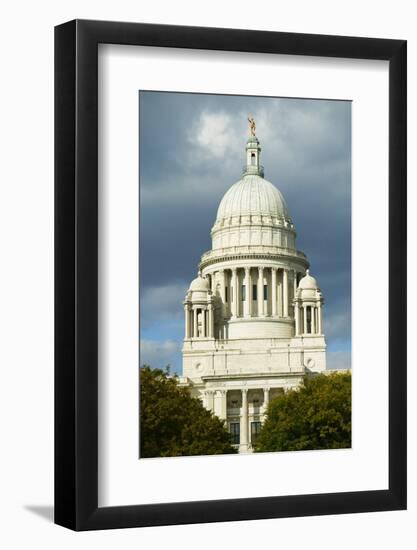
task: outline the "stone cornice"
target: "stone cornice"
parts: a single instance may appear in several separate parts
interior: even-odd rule
[[[224,218],[220,221],[216,220],[211,230],[211,236],[213,237],[216,233],[227,230],[233,230],[245,228],[260,228],[258,229],[270,228],[287,231],[288,233],[292,233],[295,237],[297,234],[296,230],[291,221],[287,220],[283,223],[278,223],[271,220],[267,220],[256,222],[235,222],[225,223],[224,220],[232,218]]]
[[[230,373],[211,375],[205,375],[201,376],[201,380],[205,382],[223,380],[240,380],[244,381],[250,379],[252,380],[255,379],[282,378],[298,377],[306,374],[305,368],[295,371],[270,372],[254,373]]]
[[[226,261],[245,260],[257,260],[286,261],[291,260],[299,264],[304,268],[309,268],[309,263],[306,257],[303,253],[296,251],[292,251],[289,249],[280,249],[280,251],[276,253],[264,252],[240,252],[236,251],[227,253],[226,249],[221,249],[225,252],[219,253],[216,251],[211,251],[203,255],[199,264],[199,269],[202,270],[211,265],[221,263]]]

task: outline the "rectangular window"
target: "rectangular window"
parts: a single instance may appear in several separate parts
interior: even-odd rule
[[[268,294],[267,289],[268,289],[267,285],[264,285],[263,293],[264,295],[264,300],[267,300],[268,298]]]
[[[252,287],[252,298],[255,302],[257,299],[257,286],[255,283]]]
[[[230,430],[231,444],[240,444],[240,423],[238,422],[231,422],[230,425]]]
[[[259,434],[261,430],[261,422],[259,421],[253,421],[255,422],[251,422],[251,441],[252,445],[255,444],[258,438]]]
[[[226,285],[225,290],[225,302],[228,303],[228,288]]]
[[[244,285],[242,285],[242,301],[245,301],[246,299],[246,286]]]

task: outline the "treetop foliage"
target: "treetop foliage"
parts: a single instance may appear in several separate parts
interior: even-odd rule
[[[145,365],[140,368],[140,457],[160,457],[223,454],[227,454],[236,452],[230,443],[230,436],[225,427],[223,422],[204,407],[200,400],[191,396],[187,388],[179,387],[177,377],[169,377],[169,370],[153,369]]]
[[[322,374],[306,378],[304,386],[297,390],[290,391],[275,398],[269,403],[266,420],[262,428],[256,444],[255,452],[351,448],[351,375],[349,371],[345,373],[334,373],[327,375]]]

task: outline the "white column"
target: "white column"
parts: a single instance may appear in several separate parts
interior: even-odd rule
[[[321,304],[319,301],[318,306],[318,334],[322,334],[322,313]]]
[[[225,270],[223,269],[219,271],[220,281],[220,296],[222,304],[222,316],[226,316],[226,310],[225,289]]]
[[[314,334],[315,334],[316,330],[315,329],[315,318],[316,308],[313,306],[311,306],[311,333]]]
[[[240,445],[243,450],[247,450],[248,444],[248,410],[247,395],[248,389],[244,388],[240,391],[242,391],[242,406],[241,411],[240,434]]]
[[[206,310],[204,309],[202,309],[202,337],[205,338],[206,336]]]
[[[221,390],[216,390],[214,393],[214,407],[213,411],[215,415],[219,418],[221,418],[222,414],[222,394]]]
[[[240,302],[242,301],[241,290],[241,285],[239,277],[239,270],[237,267],[236,272],[236,317],[240,317]]]
[[[232,268],[232,274],[231,281],[230,290],[231,312],[232,317],[236,317],[236,310],[237,312],[236,305],[237,304],[236,297],[237,299],[236,292],[236,268]]]
[[[240,313],[240,294],[239,287],[240,285],[239,280],[238,271],[236,268],[235,285],[234,291],[235,297],[235,307],[236,317],[239,317]]]
[[[214,392],[211,390],[207,390],[205,393],[205,398],[206,402],[205,407],[209,410],[213,412],[214,412]]]
[[[263,317],[264,315],[264,284],[263,271],[263,267],[258,267],[258,287],[257,291],[258,297],[257,295],[258,307],[258,316]]]
[[[215,408],[215,392],[216,391],[212,390],[209,393],[209,397],[210,409],[214,414]]]
[[[190,338],[190,316],[189,305],[187,304],[184,305],[185,319],[185,338],[188,339]]]
[[[214,338],[214,321],[213,308],[213,304],[209,302],[208,309],[208,337],[210,338]]]
[[[215,273],[214,271],[211,275],[211,289],[214,296],[215,294]]]
[[[300,331],[299,322],[299,311],[298,302],[295,302],[294,308],[295,326],[295,335],[298,336]]]
[[[285,268],[283,271],[283,315],[284,317],[288,317],[288,272]]]
[[[229,318],[232,313],[232,280],[229,269],[225,269],[224,272],[224,285],[225,287],[224,298],[226,301],[226,285],[228,288],[228,293],[226,307],[226,314]]]
[[[269,403],[269,391],[270,391],[269,387],[265,387],[263,390],[264,394],[264,415],[266,415]]]
[[[193,316],[192,307],[189,307],[188,315],[189,323],[189,336],[190,340],[192,338],[193,326],[192,327],[193,320]]]
[[[307,307],[305,304],[303,307],[303,319],[304,321],[303,326],[304,334],[307,334]]]
[[[272,290],[271,294],[272,306],[272,316],[276,318],[277,312],[277,269],[273,267],[271,269],[271,284]]]
[[[194,338],[198,338],[198,334],[197,315],[197,309],[195,308],[192,309],[193,321],[193,336]]]
[[[246,291],[247,293],[248,306],[249,316],[250,318],[252,315],[252,282],[251,269],[249,266],[248,281],[248,287]]]
[[[227,419],[227,391],[225,390],[220,390],[220,413],[219,418],[225,420]]]
[[[277,309],[278,317],[282,317],[282,282],[278,279],[277,298]],[[278,275],[279,271],[277,274]]]
[[[293,282],[292,303],[291,301],[292,305],[296,297],[297,285],[297,271],[295,270],[293,270]],[[294,317],[295,319],[296,312],[295,307],[294,305],[293,312]]]
[[[244,310],[244,317],[248,318],[250,315],[250,306],[249,308],[250,300],[250,269],[249,267],[245,267],[245,277],[244,281],[245,287],[245,301],[243,302]]]

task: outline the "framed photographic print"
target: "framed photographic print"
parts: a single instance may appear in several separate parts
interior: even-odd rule
[[[92,21],[71,21],[55,28],[56,339],[55,344],[55,522],[79,531],[83,530],[392,510],[406,508],[406,41]]]

